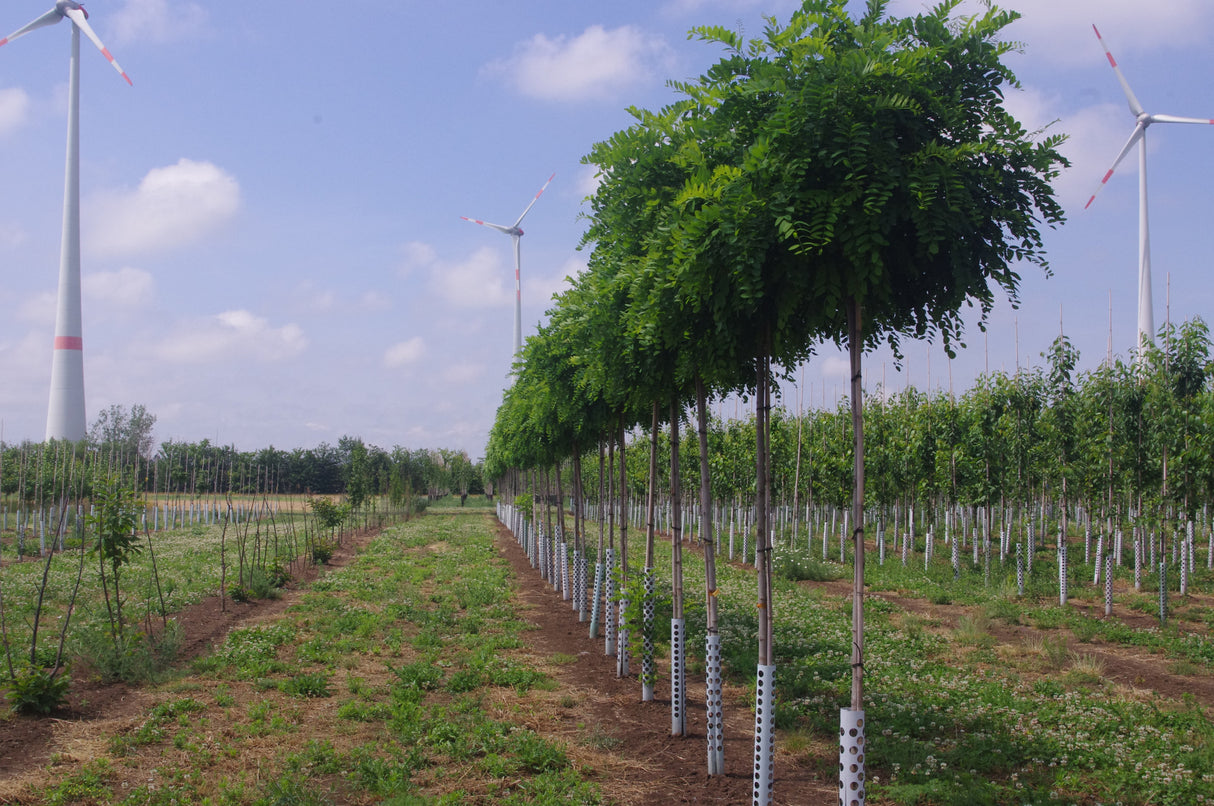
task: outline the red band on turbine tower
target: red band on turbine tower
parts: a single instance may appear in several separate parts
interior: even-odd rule
[[[56,336],[54,339],[54,350],[82,350],[82,337],[64,336]]]

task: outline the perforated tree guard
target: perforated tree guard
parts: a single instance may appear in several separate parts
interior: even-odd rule
[[[1066,606],[1068,599],[1068,558],[1067,545],[1064,539],[1060,539],[1058,551],[1059,589],[1059,598],[1060,606]]]
[[[589,630],[589,636],[592,640],[597,638],[602,614],[602,599],[604,575],[604,565],[601,561],[595,563],[595,575],[593,585],[593,594],[591,602],[591,620]]]
[[[617,663],[617,677],[622,678],[629,674],[629,641],[630,633],[626,619],[626,610],[630,601],[625,597],[620,599],[618,606],[617,637],[616,659]]]
[[[670,663],[671,667],[671,736],[685,736],[686,730],[685,621],[681,619],[671,619]]]
[[[1166,623],[1168,612],[1167,581],[1167,570],[1166,563],[1162,561],[1158,564],[1159,574],[1159,618],[1161,626]]]
[[[1018,593],[1019,596],[1024,596],[1025,588],[1025,566],[1022,548],[1022,544],[1018,542],[1016,545],[1016,573]]]
[[[1103,535],[1098,535],[1097,540],[1094,567],[1093,585],[1097,585],[1099,583],[1103,562],[1104,551],[1103,550]],[[1087,561],[1085,557],[1085,562]]]
[[[614,657],[617,652],[616,620],[616,585],[614,572],[615,568],[614,559],[614,549],[606,548],[605,553],[606,621],[604,626],[605,644],[605,654],[609,657]]]
[[[642,611],[644,627],[642,631],[642,668],[641,672],[642,686],[642,699],[646,702],[652,701],[654,697],[654,684],[656,680],[657,670],[654,656],[653,625],[655,609],[654,601],[655,593],[655,581],[652,569],[646,569],[644,575],[644,599]]]
[[[840,771],[839,802],[842,806],[863,806],[865,802],[865,738],[864,734],[865,718],[865,711],[846,708],[840,711],[839,765]]]
[[[1105,572],[1104,589],[1104,593],[1105,613],[1106,617],[1112,615],[1113,591],[1113,583],[1114,567],[1113,558],[1110,553],[1104,559]]]
[[[775,665],[760,665],[757,668],[754,737],[755,745],[754,755],[753,800],[754,806],[768,806],[772,801],[772,791],[774,780],[774,749],[773,732],[775,693]]]
[[[720,635],[711,634],[706,637],[706,720],[708,770],[709,776],[725,774],[724,757],[724,748]],[[672,715],[672,735],[673,733],[673,713]]]

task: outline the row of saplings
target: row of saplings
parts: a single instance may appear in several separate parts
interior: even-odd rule
[[[9,705],[18,715],[48,715],[65,704],[71,685],[70,666],[80,661],[104,681],[137,682],[150,679],[173,663],[181,642],[180,626],[171,618],[150,532],[139,530],[143,506],[133,484],[116,474],[106,476],[95,488],[85,517],[78,520],[75,538],[59,542],[61,551],[45,550],[36,587],[27,645],[10,633],[3,587],[0,583],[0,641],[4,653],[0,684]],[[236,578],[229,581],[224,557],[229,518],[222,522],[220,608],[226,607],[226,598],[239,602],[272,598],[292,580],[295,542],[286,565],[277,553],[271,558],[261,539],[260,522],[256,539],[250,544],[248,531],[253,520],[244,520],[238,529],[236,544],[238,559]],[[334,535],[351,514],[349,506],[320,498],[308,499],[318,526],[315,537],[304,530],[305,556],[316,564],[325,564],[334,554]],[[104,606],[105,628],[71,630],[87,568],[95,569]],[[44,623],[50,623],[51,571],[54,558],[69,558],[75,563],[68,595],[49,641],[42,635]],[[141,618],[131,618],[128,570],[141,555],[146,555],[150,596]]]

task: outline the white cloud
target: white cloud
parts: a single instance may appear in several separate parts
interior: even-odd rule
[[[548,307],[552,300],[554,295],[567,290],[570,286],[569,278],[576,278],[587,270],[586,260],[574,257],[567,260],[560,268],[559,272],[555,276],[533,277],[530,282],[524,284],[524,291],[525,301],[534,304],[538,303]]]
[[[197,4],[180,0],[171,3],[167,0],[126,0],[122,7],[106,16],[107,30],[112,30],[114,45],[137,41],[170,42],[188,38],[195,35],[206,27],[207,14],[204,8]]]
[[[53,324],[56,316],[57,296],[55,292],[43,292],[28,298],[19,305],[17,312],[17,318],[22,321],[49,326]]]
[[[1114,54],[1119,55],[1204,41],[1214,14],[1214,5],[1205,0],[1172,0],[1147,6],[1140,0],[1071,0],[1061,3],[1056,0],[1004,0],[996,4],[1001,8],[1020,12],[1021,18],[1005,29],[1005,38],[1026,43],[1030,57],[1058,64],[1077,65],[1100,64],[1103,60],[1100,46],[1092,30],[1093,23],[1098,26]],[[893,0],[889,13],[901,17],[922,13],[936,3],[925,0]],[[956,14],[974,14],[983,11],[977,0],[966,0]]]
[[[234,216],[240,206],[240,188],[235,178],[212,163],[195,161],[183,158],[173,165],[150,170],[135,189],[102,192],[89,200],[89,214],[83,218],[91,227],[84,242],[103,255],[134,254],[172,249],[187,245],[211,233]]]
[[[82,284],[86,310],[96,304],[107,307],[137,308],[145,306],[154,299],[155,285],[152,275],[145,271],[129,267],[125,267],[115,272],[99,272],[83,276]]]
[[[24,90],[17,88],[0,89],[0,135],[6,134],[22,126],[27,121],[30,105],[30,98]]]
[[[485,374],[486,366],[480,363],[456,363],[443,370],[440,377],[446,385],[469,385],[481,381]]]
[[[152,349],[157,358],[173,362],[196,363],[212,363],[252,360],[264,362],[271,362],[293,357],[300,354],[307,346],[308,342],[301,328],[294,324],[287,324],[277,328],[272,327],[267,320],[246,310],[233,310],[190,322]]]
[[[415,337],[406,341],[398,343],[388,348],[384,353],[383,362],[387,368],[398,368],[415,363],[425,354],[425,346],[422,337]]]
[[[631,25],[609,30],[595,24],[576,37],[560,36],[551,39],[543,34],[537,34],[529,40],[517,45],[511,57],[489,63],[481,72],[493,75],[505,75],[519,92],[530,97],[554,101],[574,101],[615,96],[628,88],[663,72],[671,63],[671,50],[661,37],[648,34]]]
[[[844,355],[824,355],[818,363],[820,375],[824,378],[837,380],[842,379],[850,379],[851,375],[849,356]]]
[[[390,309],[392,305],[391,298],[387,295],[380,291],[374,290],[369,290],[360,295],[359,300],[359,305],[362,310],[367,311],[380,311]]]
[[[507,281],[512,275],[512,271],[502,264],[501,250],[483,245],[464,261],[454,263],[436,260],[429,265],[430,287],[449,304],[464,308],[476,308],[495,307],[508,304],[514,299],[513,290],[507,287]]]

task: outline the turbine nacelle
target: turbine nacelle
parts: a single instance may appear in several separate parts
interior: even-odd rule
[[[89,14],[80,3],[73,0],[56,0],[55,9],[62,17],[68,17],[67,10],[76,10],[82,12],[87,21]]]

